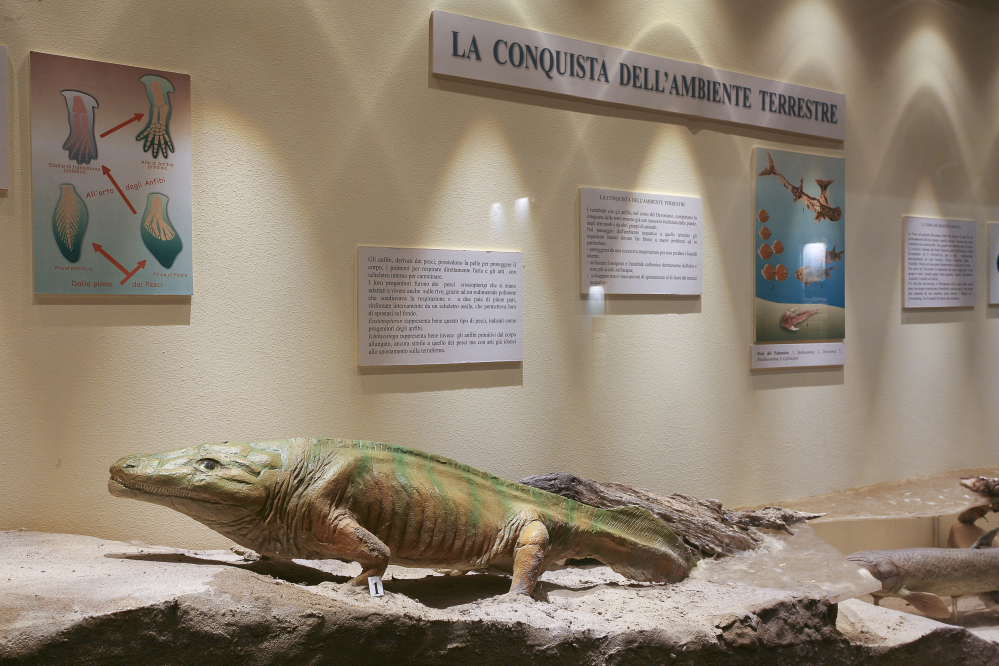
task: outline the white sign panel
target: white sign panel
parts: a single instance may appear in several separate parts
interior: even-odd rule
[[[976,224],[971,221],[961,221],[905,216],[904,221],[904,268],[905,308],[971,307],[975,306],[975,274]]]
[[[816,343],[756,345],[751,345],[752,363],[752,370],[816,367],[841,366],[845,365],[845,343]]]
[[[523,360],[523,253],[515,252],[376,247],[362,246],[358,249],[359,365],[365,366],[473,363]]]
[[[10,181],[9,152],[9,129],[8,74],[8,59],[6,46],[0,46],[0,189],[9,189]]]
[[[581,291],[586,294],[592,286],[602,286],[606,294],[657,294],[698,295],[702,294],[701,225],[702,202],[700,198],[589,188],[580,188],[581,262]]]
[[[990,249],[988,266],[990,290],[989,293],[989,304],[999,304],[999,223],[989,223],[989,229]]]
[[[431,20],[432,40],[432,69],[433,75],[550,93],[564,96],[804,134],[842,141],[845,137],[845,95],[717,69],[439,11],[433,11]]]

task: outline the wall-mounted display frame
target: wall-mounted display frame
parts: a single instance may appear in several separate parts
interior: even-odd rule
[[[600,286],[606,294],[625,294],[700,295],[702,291],[702,202],[700,198],[582,187],[580,191],[581,293],[589,293],[591,287]]]
[[[908,309],[933,308],[974,307],[976,300],[975,262],[977,227],[976,222],[909,216],[903,218],[903,233],[904,239],[903,258],[904,274],[903,278],[904,296],[903,307]]]
[[[192,295],[193,289],[191,174],[191,111],[190,76],[179,73],[31,52],[30,69],[34,286],[35,294]]]
[[[845,202],[845,162],[844,158],[784,151],[757,147],[753,155],[754,190],[753,227],[753,245],[755,276],[753,368],[829,365],[842,365],[845,357],[845,267],[846,261],[845,228],[847,213]],[[790,348],[775,349],[770,345],[794,345]]]
[[[359,246],[358,254],[358,365],[366,366],[523,362],[523,253],[516,252]]]
[[[989,305],[995,305],[999,304],[999,223],[991,223],[988,225],[989,231],[989,259],[988,264],[989,286]]]
[[[8,55],[6,46],[0,46],[0,189],[5,190],[10,188],[10,155],[9,132],[9,109],[8,86]]]

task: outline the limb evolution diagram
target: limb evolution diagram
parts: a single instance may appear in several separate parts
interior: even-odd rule
[[[36,294],[188,295],[193,294],[191,240],[191,116],[190,79],[189,75],[32,52],[30,56],[32,151],[34,285]]]

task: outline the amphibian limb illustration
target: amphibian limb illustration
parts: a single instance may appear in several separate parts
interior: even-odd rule
[[[160,153],[165,158],[169,152],[174,152],[174,147],[169,131],[169,122],[171,110],[168,94],[174,90],[172,84],[165,78],[154,75],[146,75],[139,79],[145,85],[150,104],[150,110],[147,125],[136,137],[136,141],[144,141],[143,148],[145,152],[151,152],[153,159]]]
[[[761,209],[757,216],[760,222],[764,224],[771,218],[768,213],[765,209]]]
[[[142,240],[147,248],[164,268],[170,268],[183,246],[180,238],[168,217],[167,210],[168,196],[155,192],[148,195],[145,209],[142,216],[141,233]]]
[[[760,230],[759,234],[763,240],[768,240],[771,236],[771,232],[768,227],[764,226]]]
[[[780,282],[785,281],[789,275],[789,270],[782,264],[778,264],[776,268],[776,279]]]
[[[80,258],[83,240],[88,224],[88,213],[85,203],[76,192],[72,184],[60,184],[61,192],[52,217],[52,226],[56,242],[63,256],[71,263],[76,263]]]
[[[775,278],[776,274],[775,268],[771,264],[766,264],[762,270],[762,274],[766,280],[771,281]]]
[[[797,325],[815,314],[819,313],[820,309],[807,310],[800,314],[795,314],[796,307],[792,307],[783,314],[781,318],[780,325],[784,328],[790,331],[795,331],[799,330]]]
[[[841,207],[832,208],[829,203],[826,189],[835,181],[818,179],[814,182],[820,186],[820,196],[816,197],[806,194],[803,189],[803,177],[797,186],[792,185],[776,168],[773,160],[768,152],[768,166],[758,174],[759,176],[776,175],[785,188],[789,190],[796,202],[803,200],[806,206],[815,213],[815,221],[819,222],[823,218],[834,222],[839,220],[842,216]]]
[[[410,567],[441,567],[464,571],[495,567],[512,573],[511,594],[531,594],[541,573],[555,563],[570,558],[594,557],[633,581],[676,582],[686,577],[696,562],[697,554],[664,522],[647,509],[631,506],[603,510],[503,479],[438,455],[374,442],[333,439],[295,439],[268,442],[208,444],[147,455],[126,456],[111,466],[108,488],[112,495],[152,502],[180,511],[261,555],[280,558],[337,559],[359,563],[362,571],[352,582],[366,587],[369,576],[382,576],[390,563]]]
[[[771,246],[767,243],[763,243],[758,250],[758,254],[765,260],[769,260],[773,254],[773,250]]]
[[[68,151],[70,159],[75,161],[79,164],[87,164],[96,158],[98,154],[94,132],[94,109],[99,106],[97,100],[89,94],[73,90],[64,90],[60,92],[66,100],[70,133],[62,148]]]
[[[784,251],[784,246],[781,241],[778,240],[773,243],[773,250],[775,254],[780,254]]]

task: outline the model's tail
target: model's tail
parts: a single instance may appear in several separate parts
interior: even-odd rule
[[[769,153],[767,153],[769,165],[762,171],[758,175],[760,176],[773,175],[777,173],[773,160]]]
[[[592,557],[611,567],[615,571],[634,580],[650,582],[676,582],[685,578],[696,562],[695,554],[668,525],[646,509],[634,506],[626,506],[613,509],[597,509],[592,524],[592,530],[581,549],[580,556]]]

